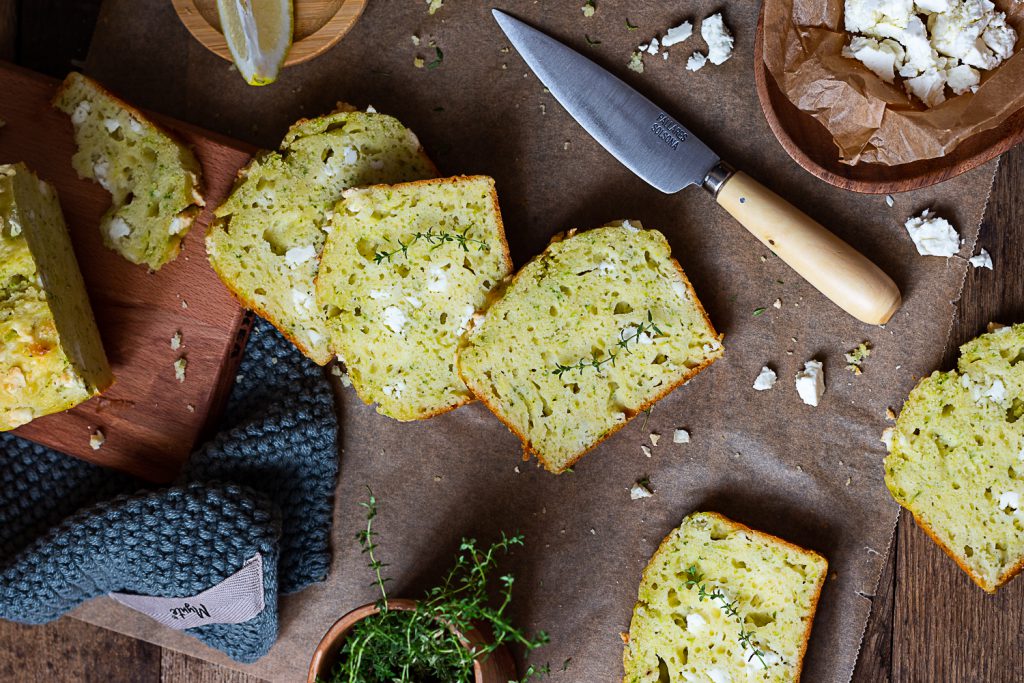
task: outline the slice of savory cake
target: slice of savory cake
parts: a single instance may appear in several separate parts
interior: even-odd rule
[[[0,165],[0,431],[10,430],[40,416],[68,409],[99,393],[110,385],[113,380],[63,218],[55,189],[36,177],[24,164]]]
[[[957,371],[935,372],[919,382],[904,405],[895,426],[885,433],[890,452],[885,461],[885,481],[894,498],[914,515],[917,522],[984,591],[993,592],[1024,568],[1024,419],[1024,324],[996,329],[963,345]]]
[[[101,219],[100,228],[105,245],[133,263],[157,270],[178,255],[181,242],[205,205],[201,193],[201,167],[191,150],[138,111],[112,95],[96,82],[76,72],[71,72],[54,97],[54,106],[70,116],[78,149],[72,159],[72,164],[79,176],[96,181],[112,195],[112,205]]]
[[[217,210],[205,242],[213,269],[242,303],[270,321],[306,355],[321,365],[331,360],[325,314],[315,303],[314,283],[328,216],[344,190],[355,186],[410,181],[433,177],[437,173],[414,134],[393,117],[373,112],[339,111],[317,119],[298,121],[286,134],[279,152],[266,152],[241,171],[232,195]]]
[[[326,311],[332,351],[345,361],[353,385],[364,402],[378,404],[378,412],[400,420],[424,419],[469,402],[471,395],[454,368],[457,343],[474,313],[484,306],[488,293],[512,271],[493,179],[482,176],[448,178],[348,190],[334,212],[317,279],[317,303]]]
[[[458,354],[458,369],[466,385],[523,441],[525,454],[535,453],[548,471],[560,473],[639,413],[722,355],[723,346],[661,232],[641,229],[638,223],[625,221],[593,230],[556,237],[546,250],[520,270],[480,323],[474,323]]]
[[[659,683],[664,681],[702,683],[736,683],[744,681],[798,682],[821,588],[827,573],[827,561],[818,554],[730,520],[716,513],[693,513],[662,542],[643,573],[624,652],[624,683]]]

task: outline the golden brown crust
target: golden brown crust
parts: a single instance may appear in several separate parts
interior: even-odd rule
[[[828,574],[828,560],[818,552],[802,547],[772,534],[754,529],[716,512],[708,511],[704,512],[692,512],[688,517],[698,513],[714,518],[734,531],[747,533],[769,544],[782,545],[801,554],[814,556],[824,564],[818,583],[814,588],[814,594],[809,606],[809,617],[794,670],[794,683],[799,682],[803,664],[824,582]],[[643,584],[655,560],[664,552],[668,552],[667,546],[679,528],[677,527],[664,537],[644,568],[638,586]],[[623,653],[623,668],[628,669],[630,652],[627,636],[624,640],[627,644]],[[634,606],[630,624],[631,628],[639,605],[639,600]],[[630,683],[623,677],[623,683]]]
[[[711,357],[693,369],[636,409],[625,411],[625,420],[614,426],[599,439],[575,454],[560,468],[555,468],[530,442],[529,438],[521,432],[504,416],[499,408],[488,401],[480,387],[473,384],[463,373],[459,359],[461,354],[457,353],[456,365],[458,374],[474,396],[488,407],[491,412],[514,434],[519,438],[523,445],[524,460],[528,460],[531,454],[536,456],[545,469],[554,474],[560,474],[570,468],[584,456],[625,426],[638,415],[679,387],[687,382],[724,354],[724,345]],[[670,255],[670,261],[681,277],[698,311],[711,333],[721,342],[724,336],[715,330],[691,283],[677,260]],[[534,256],[523,267],[518,270],[511,280],[503,284],[503,291],[515,284],[520,276],[530,264],[544,257],[551,246],[584,231],[573,229],[566,232],[555,234],[542,252]]]

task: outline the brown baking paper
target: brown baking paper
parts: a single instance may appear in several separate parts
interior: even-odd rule
[[[1019,49],[1024,39],[1019,36],[1015,55],[991,72],[982,71],[982,83],[977,92],[952,97],[932,109],[906,94],[898,76],[894,85],[885,83],[857,60],[841,56],[842,48],[850,39],[843,26],[843,0],[764,0],[763,56],[766,66],[783,93],[799,109],[813,116],[832,134],[843,164],[872,163],[895,165],[943,156],[972,135],[994,128],[1024,106],[1024,52]],[[1010,0],[992,0],[1020,36],[1024,36],[1024,4]]]
[[[752,67],[757,8],[753,3],[689,2],[684,8],[601,0],[594,18],[585,20],[577,3],[504,2],[503,7],[585,52],[663,105],[729,160],[773,188],[863,251],[895,278],[906,303],[885,329],[863,325],[836,308],[767,251],[697,187],[670,196],[657,192],[616,162],[559,107],[504,39],[484,3],[450,0],[431,18],[424,2],[373,0],[352,32],[338,46],[309,64],[287,69],[275,85],[249,88],[232,68],[192,40],[165,0],[106,0],[88,63],[90,73],[140,104],[261,145],[275,145],[293,119],[328,111],[338,99],[394,114],[416,131],[443,173],[484,173],[495,177],[514,261],[519,265],[542,250],[554,233],[629,216],[664,232],[725,340],[725,357],[656,405],[647,421],[641,416],[580,461],[573,472],[556,477],[521,459],[520,442],[479,403],[424,422],[399,424],[362,404],[351,389],[338,388],[342,454],[333,532],[334,557],[329,580],[282,600],[280,639],[265,658],[248,667],[104,598],[90,602],[75,612],[82,619],[272,680],[298,682],[322,633],[343,613],[376,597],[356,541],[367,484],[380,499],[380,556],[389,565],[391,595],[417,597],[446,571],[462,535],[493,541],[501,530],[525,532],[527,545],[501,566],[516,575],[513,621],[531,631],[548,630],[552,643],[534,653],[533,662],[552,664],[551,681],[594,683],[622,679],[620,632],[627,629],[642,569],[661,539],[693,510],[714,510],[824,554],[831,565],[807,654],[805,682],[842,683],[850,678],[898,511],[883,484],[881,434],[887,406],[898,406],[918,378],[939,364],[967,262],[918,256],[901,222],[927,206],[950,218],[966,240],[962,257],[973,249],[995,165],[991,163],[938,186],[898,196],[890,209],[882,198],[845,192],[804,173],[775,141],[758,107]],[[691,51],[705,48],[699,36],[672,48],[669,60],[647,55],[643,75],[625,68],[633,49],[686,18],[696,20],[720,10],[737,38],[734,58],[692,74],[683,67]],[[794,375],[812,357],[824,361],[828,387],[819,408],[803,405],[794,390]],[[867,339],[875,348],[859,377],[846,370],[842,354]],[[776,370],[780,381],[772,391],[755,392],[751,383],[765,363]],[[629,488],[646,476],[656,493],[648,500],[630,501]],[[436,69],[416,69],[413,58],[433,59],[432,39],[445,54]],[[676,427],[689,429],[692,443],[672,444]],[[641,450],[653,432],[662,437],[648,459]]]

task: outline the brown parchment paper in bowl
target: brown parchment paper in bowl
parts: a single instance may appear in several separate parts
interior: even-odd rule
[[[345,39],[321,58],[284,71],[280,82],[257,89],[191,39],[165,0],[106,0],[87,66],[93,75],[137,103],[234,136],[272,147],[294,119],[327,111],[340,99],[394,114],[416,131],[443,173],[484,173],[495,177],[513,257],[518,266],[540,251],[555,232],[632,216],[665,233],[718,329],[725,333],[725,357],[656,405],[646,425],[642,416],[578,463],[573,473],[556,477],[520,460],[519,442],[482,406],[476,403],[423,423],[397,423],[361,404],[351,389],[338,388],[342,469],[336,498],[332,572],[328,581],[282,600],[280,639],[263,661],[245,667],[104,598],[78,609],[79,618],[276,681],[301,681],[313,649],[330,624],[349,609],[374,599],[371,578],[353,536],[363,523],[361,501],[369,484],[381,501],[378,529],[392,595],[414,597],[444,574],[462,535],[492,540],[500,530],[525,532],[528,543],[502,566],[517,576],[512,618],[526,629],[547,629],[553,640],[533,660],[552,663],[551,682],[601,683],[622,679],[620,631],[627,629],[642,569],[661,539],[693,510],[712,509],[825,554],[832,565],[810,642],[804,681],[842,683],[849,680],[898,511],[883,485],[881,434],[887,405],[897,407],[915,382],[939,363],[966,267],[965,260],[918,256],[901,223],[929,205],[954,222],[967,242],[962,255],[971,255],[995,166],[993,162],[938,186],[897,196],[891,209],[882,198],[845,192],[813,178],[792,162],[764,122],[754,88],[753,45],[759,8],[756,3],[697,0],[679,5],[600,0],[596,16],[585,20],[577,2],[506,1],[501,6],[588,54],[675,114],[722,154],[875,259],[900,284],[906,303],[885,329],[866,326],[844,314],[798,278],[695,187],[669,197],[652,189],[616,162],[561,109],[503,39],[485,3],[450,0],[432,17],[423,1],[375,0]],[[625,68],[632,50],[685,19],[697,20],[719,10],[736,36],[735,57],[692,74],[683,65],[692,50],[705,48],[699,36],[671,49],[669,60],[647,55],[643,75]],[[805,360],[824,360],[828,389],[818,409],[801,404],[792,381]],[[843,353],[867,339],[875,348],[859,378],[844,369]],[[776,369],[780,380],[772,391],[756,392],[750,386],[764,363]],[[630,501],[629,486],[646,475],[656,492],[650,500]],[[415,69],[414,56],[434,59],[433,39],[445,57],[436,69]],[[690,429],[692,443],[673,445],[675,427]],[[662,436],[649,459],[641,451],[652,432]],[[591,49],[583,34],[602,42]]]
[[[931,110],[905,93],[898,77],[896,84],[887,84],[858,61],[841,56],[843,45],[850,39],[843,26],[843,0],[764,0],[764,62],[780,89],[796,107],[814,117],[832,134],[843,164],[872,163],[896,165],[943,156],[972,135],[994,128],[1024,106],[1024,38],[1018,38],[1016,54],[991,72],[982,71],[982,83],[977,92],[952,97]],[[993,0],[1019,34],[1024,36],[1024,4],[1010,0]]]

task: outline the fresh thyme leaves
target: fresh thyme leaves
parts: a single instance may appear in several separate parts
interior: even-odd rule
[[[614,367],[617,356],[621,353],[631,353],[629,345],[634,342],[638,343],[645,337],[650,338],[650,331],[657,335],[663,334],[660,328],[654,323],[652,313],[647,311],[647,322],[627,325],[620,333],[614,349],[608,352],[607,357],[603,358],[582,358],[573,365],[564,365],[559,362],[551,373],[559,377],[567,372],[574,371],[582,372],[585,368],[592,368],[599,372],[603,366],[610,363]]]
[[[697,587],[699,601],[709,600],[718,603],[723,612],[737,621],[740,627],[738,642],[747,650],[752,651],[748,661],[756,657],[764,669],[768,668],[764,658],[764,652],[755,645],[754,638],[754,632],[745,630],[745,619],[738,611],[736,601],[730,601],[726,595],[720,588],[714,587],[709,591],[703,577],[695,564],[686,569],[688,578],[685,583],[687,589]]]
[[[753,312],[753,316],[756,317],[761,315],[766,311],[766,307],[758,307],[760,308],[756,308]]]
[[[438,47],[434,46],[436,58],[426,65],[426,69],[434,69],[438,67],[442,64],[444,57],[442,50]]]
[[[489,251],[489,245],[485,241],[468,237],[467,234],[470,228],[468,227],[463,230],[452,233],[431,228],[424,232],[415,232],[408,242],[398,241],[399,247],[392,251],[377,251],[374,256],[374,263],[379,264],[385,261],[391,262],[394,257],[400,254],[407,258],[409,248],[418,241],[424,241],[431,245],[431,249],[435,249],[446,243],[455,243],[465,252],[470,252],[470,245],[476,245],[478,251]]]
[[[366,525],[356,536],[375,578],[374,584],[380,592],[379,613],[359,621],[347,635],[339,651],[339,663],[330,674],[329,683],[408,683],[472,681],[474,660],[486,658],[503,644],[518,644],[528,653],[547,643],[549,637],[543,631],[531,637],[512,625],[506,613],[511,600],[514,577],[509,574],[499,576],[497,591],[489,591],[489,584],[500,557],[524,543],[523,535],[508,536],[502,533],[501,539],[486,548],[473,539],[462,539],[453,566],[442,582],[428,591],[412,610],[388,609],[383,569],[388,566],[378,558],[377,532],[372,528],[377,515],[377,499],[369,489],[368,500],[359,504],[366,510]],[[470,631],[477,623],[485,624],[493,634],[492,642],[481,646],[467,646],[459,634]],[[540,673],[550,671],[549,667],[530,666],[520,683]],[[496,594],[496,606],[489,598]]]

